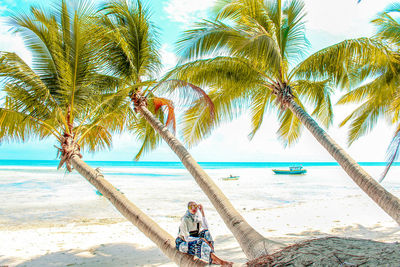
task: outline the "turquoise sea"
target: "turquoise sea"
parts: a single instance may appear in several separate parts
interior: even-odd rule
[[[296,165],[309,166],[339,166],[338,162],[198,162],[205,169],[237,168],[261,168],[284,167],[290,166],[294,164]],[[184,169],[183,163],[179,162],[153,161],[134,162],[136,161],[86,161],[89,165],[99,167],[99,166],[108,167],[124,167],[147,168],[156,168],[179,169]],[[0,160],[0,166],[26,166],[49,167],[53,167],[58,165],[59,160],[4,160]],[[362,166],[385,166],[386,162],[358,162]],[[400,166],[400,162],[395,162],[393,166]]]
[[[68,173],[63,169],[57,170],[58,160],[0,160],[0,221],[0,228],[29,227],[36,225],[66,224],[70,222],[122,218],[109,203],[106,199],[97,195],[95,188],[76,172]],[[335,162],[200,162],[201,166],[239,210],[262,210],[316,201],[326,198],[350,198],[364,194]],[[93,168],[100,168],[106,179],[123,193],[133,202],[158,221],[168,221],[172,218],[179,218],[185,209],[185,204],[192,199],[204,203],[211,215],[218,216],[209,201],[188,172],[180,162],[144,162],[122,161],[86,161]],[[400,195],[400,169],[397,162],[383,183],[384,187],[396,195]],[[300,164],[307,169],[307,174],[298,176],[288,175],[275,175],[271,169],[291,166]],[[360,163],[375,179],[379,177],[385,166],[385,162],[362,162]],[[221,179],[232,174],[240,176],[238,181],[225,181]]]

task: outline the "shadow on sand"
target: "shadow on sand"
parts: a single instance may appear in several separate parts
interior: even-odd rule
[[[331,228],[332,233],[328,234],[323,232],[317,231],[305,231],[298,233],[288,233],[287,236],[303,236],[306,238],[310,238],[332,236],[349,237],[356,238],[360,238],[376,240],[386,240],[386,242],[394,242],[398,240],[392,241],[390,237],[394,234],[400,231],[400,228],[396,227],[386,228],[384,231],[380,225],[370,227],[366,227],[359,224],[355,225]]]
[[[215,241],[215,247],[216,245],[215,251],[216,255],[222,258],[222,259],[232,261],[236,263],[246,263],[247,261],[245,255],[235,239],[233,235],[222,235],[217,237],[214,241]]]
[[[158,249],[153,247],[148,249],[144,248],[140,248],[132,244],[126,243],[120,243],[103,244],[87,249],[74,249],[45,254],[46,255],[39,256],[28,261],[15,265],[19,267],[25,266],[30,267],[37,267],[68,266],[94,266],[92,267],[102,266],[158,266],[172,262]]]

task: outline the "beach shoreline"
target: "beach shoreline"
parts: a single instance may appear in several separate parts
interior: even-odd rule
[[[35,172],[30,171],[14,173],[8,182],[6,177],[10,177],[10,170],[0,169],[0,179],[4,194],[0,197],[3,205],[0,209],[0,266],[165,266],[176,266],[146,237],[134,226],[119,214],[106,199],[95,194],[95,189],[76,173],[65,177],[56,171]],[[398,225],[343,174],[339,167],[308,168],[308,175],[293,177],[274,176],[270,169],[220,169],[206,170],[246,220],[258,231],[267,238],[289,245],[310,239],[332,236],[362,238],[385,242],[397,242],[400,237],[400,229]],[[204,204],[211,232],[215,240],[216,253],[222,258],[239,263],[246,263],[246,258],[236,241],[208,200],[188,174],[182,170],[147,170],[133,176],[126,175],[127,171],[116,167],[108,172],[107,179],[121,190],[127,197],[152,218],[173,237],[177,234],[180,218],[183,214],[188,200],[195,200]],[[394,167],[386,185],[393,194],[400,195],[400,186],[392,177],[398,176],[400,168]],[[231,173],[241,176],[238,181],[223,181],[220,177]],[[379,173],[380,169],[372,167],[367,171]],[[150,176],[153,172],[158,175]]]
[[[176,266],[148,239],[129,222],[122,218],[107,218],[109,219],[78,220],[66,224],[44,225],[38,225],[9,229],[5,227],[0,228],[0,240],[7,240],[0,245],[0,265],[11,266],[131,266]],[[294,206],[289,205],[264,211],[260,210],[241,211],[251,225],[257,228],[265,237],[290,245],[305,240],[330,236],[348,237],[368,239],[385,242],[396,242],[400,237],[399,227],[388,218],[365,221],[363,212],[351,214],[347,213],[363,206],[366,213],[376,209],[373,205],[369,205],[364,202],[362,197],[353,197],[354,203],[343,210],[342,205],[349,203],[348,199],[319,201],[318,206],[314,203],[301,203]],[[232,235],[228,233],[224,226],[216,224],[213,220],[209,228],[213,231],[216,244],[216,252],[222,257],[240,263],[245,263],[246,259]],[[162,227],[166,229],[172,234],[180,221],[176,219],[162,223]],[[332,212],[335,208],[343,211],[342,215],[332,216]],[[298,217],[307,211],[309,216]],[[269,218],[260,218],[264,214],[269,214]],[[357,217],[364,221],[364,223],[357,222]],[[310,206],[314,207],[311,216],[310,212]],[[263,221],[267,227],[260,227]]]

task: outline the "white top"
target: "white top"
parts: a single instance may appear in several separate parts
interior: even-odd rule
[[[205,217],[204,217],[199,213],[201,212],[196,212],[196,214],[191,214],[188,210],[185,215],[182,217],[178,235],[180,237],[186,241],[189,241],[195,237],[189,237],[189,232],[198,230],[197,229],[197,223],[200,223],[199,231],[203,230],[204,229],[208,229],[208,224]]]

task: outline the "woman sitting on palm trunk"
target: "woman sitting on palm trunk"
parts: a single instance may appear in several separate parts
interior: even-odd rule
[[[214,242],[208,229],[208,225],[205,216],[203,206],[192,201],[188,203],[188,209],[184,215],[181,220],[181,224],[179,228],[178,236],[176,239],[176,247],[179,251],[187,253],[207,262],[211,264],[217,264],[225,266],[231,266],[232,262],[225,261],[217,257],[214,252]],[[200,211],[200,214],[197,212]]]

